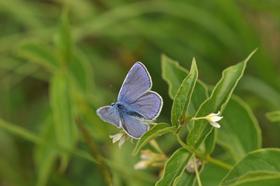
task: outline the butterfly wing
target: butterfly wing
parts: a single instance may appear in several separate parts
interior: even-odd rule
[[[149,127],[145,121],[137,117],[126,114],[123,114],[121,119],[122,127],[128,135],[132,137],[133,138],[137,139],[139,138],[145,133],[149,130]]]
[[[150,77],[149,73],[146,68],[141,62],[136,62],[129,71],[123,83],[118,96],[118,102],[123,102],[121,103],[129,104],[135,101],[140,97],[146,92],[151,89],[152,85],[151,77]]]
[[[161,96],[155,92],[151,91],[149,91],[145,93],[134,102],[133,102],[129,105],[129,109],[134,111],[142,115],[145,119],[149,120],[153,120],[157,118],[161,111],[163,103]]]
[[[115,107],[109,106],[104,106],[100,108],[97,111],[97,115],[104,121],[116,126],[116,127],[120,128],[121,126],[120,124],[121,120],[118,112]]]

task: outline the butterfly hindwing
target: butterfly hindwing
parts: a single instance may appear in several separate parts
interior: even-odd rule
[[[129,105],[129,108],[134,111],[142,115],[145,119],[149,120],[153,120],[156,119],[160,112],[162,107],[162,99],[160,95],[155,92],[151,91],[148,91],[140,97],[134,102]]]
[[[139,138],[145,133],[149,130],[149,126],[147,124],[143,119],[133,116],[126,114],[125,114],[120,117],[122,117],[121,120],[122,127],[128,135],[132,137],[133,138],[137,139]]]
[[[104,106],[102,107],[97,110],[97,114],[102,120],[111,124],[114,125],[119,128],[121,127],[120,124],[120,120],[121,122],[119,114],[115,107],[111,106]]]
[[[129,71],[123,83],[118,96],[118,102],[123,102],[121,103],[129,104],[135,101],[145,93],[149,90],[151,89],[152,83],[149,73],[146,68],[142,63],[138,62],[136,62]]]

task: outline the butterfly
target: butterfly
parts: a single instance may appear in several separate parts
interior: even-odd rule
[[[151,90],[152,86],[152,82],[151,77],[146,67],[140,62],[136,62],[131,68],[128,73],[122,85],[117,98],[116,102],[110,105],[104,106],[97,109],[97,115],[104,121],[124,130],[126,134],[135,139],[138,139],[149,130],[149,123],[154,120],[158,117],[162,109],[163,103],[161,96],[157,93]]]

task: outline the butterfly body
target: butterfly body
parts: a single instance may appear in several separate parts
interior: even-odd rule
[[[127,134],[133,138],[137,139],[141,137],[149,128],[149,122],[157,118],[161,110],[162,106],[162,99],[160,95],[155,92],[150,90],[152,86],[152,81],[150,76],[145,66],[142,63],[138,62],[133,65],[133,66],[128,73],[120,90],[118,97],[117,102],[110,105],[101,107],[97,111],[98,116],[104,121],[124,130]]]

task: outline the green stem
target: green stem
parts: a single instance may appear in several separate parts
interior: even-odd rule
[[[201,180],[199,175],[198,168],[196,163],[196,159],[194,155],[193,157],[193,161],[195,170],[196,177],[198,184],[198,186],[202,186]]]
[[[149,142],[152,147],[157,151],[162,154],[164,154],[164,153],[157,142],[155,141],[157,140],[152,139],[154,140],[152,140]]]
[[[214,164],[227,170],[231,170],[233,167],[233,166],[226,163],[222,161],[215,159],[210,156],[207,156],[205,160],[209,162],[210,163]]]
[[[179,135],[175,134],[177,139],[177,140],[182,147],[186,149],[190,152],[195,154],[198,157],[203,160],[209,161],[208,162],[216,165],[227,170],[233,169],[232,168],[232,166],[226,163],[219,160],[215,159],[210,156],[205,157],[205,156],[198,152],[190,146],[183,142]]]

